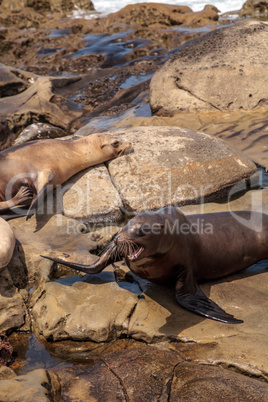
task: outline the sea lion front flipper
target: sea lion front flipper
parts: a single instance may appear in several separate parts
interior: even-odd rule
[[[238,323],[242,323],[244,321],[234,318],[234,316],[227,313],[223,310],[214,302],[205,295],[198,286],[197,286],[195,295],[190,293],[183,286],[180,290],[176,290],[176,299],[179,304],[183,307],[187,309],[196,313],[212,319],[226,323],[230,323],[234,324]]]

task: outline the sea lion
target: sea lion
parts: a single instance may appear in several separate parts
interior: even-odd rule
[[[14,233],[11,227],[10,226],[4,219],[0,218],[0,269],[5,267],[10,261],[12,257],[15,245],[15,241],[16,242]]]
[[[87,266],[49,257],[44,257],[87,273],[99,273],[109,264],[123,258],[130,270],[140,277],[159,284],[175,284],[177,302],[186,309],[212,319],[227,323],[238,323],[242,322],[223,310],[202,292],[196,283],[223,277],[244,269],[257,262],[268,257],[268,215],[248,211],[244,211],[202,214],[185,216],[180,210],[173,207],[167,207],[155,212],[144,212],[131,219],[117,235],[99,260],[91,266]]]
[[[117,157],[122,154],[131,149],[131,144],[120,140],[111,135],[97,133],[82,138],[71,140],[46,139],[34,141],[12,147],[0,152],[0,169],[1,173],[0,182],[0,214],[9,209],[22,204],[32,198],[32,202],[27,217],[29,217],[31,209],[37,205],[37,201],[48,191],[63,183],[76,173],[91,166],[96,165]]]

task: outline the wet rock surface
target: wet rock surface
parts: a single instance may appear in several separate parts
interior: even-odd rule
[[[245,21],[239,24],[211,32],[189,43],[182,49],[173,55],[170,59],[153,77],[150,84],[150,104],[153,111],[161,115],[170,114],[180,111],[208,110],[250,110],[267,105],[268,101],[267,85],[263,85],[265,74],[267,70],[267,56],[268,24],[264,22],[250,21]]]
[[[46,3],[44,8],[21,8],[29,3],[2,1],[0,20],[0,79],[0,149],[31,140],[72,135],[80,136],[116,128],[116,134],[131,138],[135,149],[134,153],[83,172],[66,183],[63,191],[51,193],[37,215],[26,221],[23,217],[9,222],[15,233],[17,241],[13,258],[6,268],[0,272],[0,332],[5,332],[14,351],[9,366],[0,369],[0,399],[10,401],[20,395],[26,399],[51,400],[207,400],[267,400],[268,363],[264,351],[267,340],[267,260],[235,275],[201,285],[203,291],[225,309],[245,322],[239,325],[227,325],[200,317],[182,309],[175,301],[174,289],[154,285],[130,274],[125,265],[120,263],[107,267],[101,274],[89,276],[43,259],[40,254],[85,264],[93,263],[130,216],[124,212],[141,211],[143,206],[126,187],[130,182],[143,187],[150,209],[165,204],[151,192],[148,186],[164,184],[163,170],[175,171],[180,184],[213,183],[213,194],[223,194],[229,185],[235,184],[221,199],[195,205],[188,194],[190,204],[182,207],[184,214],[246,209],[268,212],[267,177],[259,168],[259,177],[249,175],[256,170],[255,165],[229,144],[233,144],[259,165],[268,167],[267,146],[267,117],[265,56],[260,38],[267,30],[265,24],[258,22],[244,22],[236,24],[222,18],[214,7],[210,6],[195,14],[188,7],[159,4],[135,4],[104,18],[84,19],[71,19],[62,14],[47,15],[45,11],[67,13],[74,3]],[[152,116],[149,104],[149,83],[153,75],[168,59],[175,60],[178,49],[188,56],[189,81],[207,94],[220,95],[216,102],[231,103],[226,111],[211,99],[211,111],[204,109],[204,93],[199,93],[198,106],[191,106],[189,94],[185,103],[194,113],[180,111],[172,116]],[[226,60],[226,48],[217,46],[224,36],[218,28],[225,25],[231,34],[231,46],[236,42],[235,55],[226,74],[231,84],[231,72],[236,71],[240,76],[229,92],[234,94],[230,102],[226,97],[225,82],[219,89],[213,86],[223,74],[215,64],[215,46],[217,57]],[[205,49],[203,56],[214,58],[206,63],[207,70],[194,71],[197,49]],[[216,77],[212,84],[201,81],[201,71]],[[205,33],[210,32],[215,39],[212,47],[208,47]],[[232,111],[238,104],[255,110]],[[199,37],[198,41],[185,46],[186,41]],[[77,205],[82,193],[84,202],[80,209]],[[80,2],[75,3],[83,8],[92,4]],[[8,11],[12,3],[17,9],[12,12]],[[246,69],[248,59],[254,67]],[[171,95],[167,89],[162,100]],[[228,141],[226,147],[217,137]],[[244,40],[249,40],[245,53]]]

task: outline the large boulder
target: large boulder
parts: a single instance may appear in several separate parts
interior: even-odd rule
[[[111,178],[121,197],[125,208],[125,212],[139,212],[158,208],[169,205],[182,205],[219,197],[225,195],[229,188],[240,181],[249,177],[256,170],[256,166],[244,155],[236,149],[212,136],[186,129],[171,127],[157,127],[150,126],[130,129],[114,130],[113,134],[123,138],[132,143],[135,152],[108,162],[108,167]]]
[[[266,85],[268,64],[268,23],[256,21],[246,21],[222,29],[213,31],[193,41],[187,43],[184,47],[174,54],[164,66],[154,74],[150,84],[150,102],[153,112],[159,114],[173,114],[180,111],[213,110],[229,111],[241,109],[250,110],[268,105],[268,85]]]

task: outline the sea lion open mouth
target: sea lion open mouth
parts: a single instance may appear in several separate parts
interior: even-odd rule
[[[145,249],[143,246],[141,246],[134,242],[128,239],[128,240],[121,241],[121,242],[117,240],[116,244],[119,254],[126,258],[130,261],[133,261],[137,259],[142,253]]]
[[[141,255],[144,250],[145,249],[141,246],[137,246],[137,249],[134,250],[127,256],[130,261],[134,261],[135,260]]]

